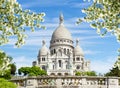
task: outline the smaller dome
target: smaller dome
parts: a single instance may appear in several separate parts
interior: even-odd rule
[[[45,55],[49,54],[49,50],[46,46],[44,39],[43,42],[42,40],[43,45],[39,52],[39,55]]]
[[[79,40],[76,40],[76,47],[74,49],[74,54],[77,55],[82,55],[83,57],[84,54],[82,49],[79,45]]]

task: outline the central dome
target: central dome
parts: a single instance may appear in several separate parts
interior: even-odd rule
[[[53,33],[52,36],[52,40],[57,39],[67,39],[72,40],[71,33],[67,30],[69,29],[65,28],[65,26],[63,24],[63,15],[61,13],[59,20],[60,18],[60,24],[59,25]]]
[[[72,40],[71,33],[63,26],[65,25],[59,25],[59,27],[54,31],[52,36],[52,40],[57,39],[67,39]]]

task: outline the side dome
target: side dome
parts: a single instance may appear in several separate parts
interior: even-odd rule
[[[80,55],[84,56],[83,50],[82,49],[79,45],[79,40],[76,40],[76,47],[74,49],[74,55]]]
[[[59,25],[53,33],[52,35],[52,39],[50,40],[59,39],[67,39],[72,40],[71,34],[68,30],[67,27],[66,29],[63,23],[64,19],[63,20],[63,15],[61,14],[59,18],[60,22],[60,24]]]
[[[49,50],[46,46],[44,39],[43,42],[42,40],[43,45],[39,52],[39,55],[37,56],[45,55],[49,54]]]

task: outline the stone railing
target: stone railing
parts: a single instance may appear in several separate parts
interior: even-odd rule
[[[17,88],[120,88],[120,78],[116,77],[98,77],[94,76],[90,77],[89,75],[89,77],[85,76],[87,77],[83,76],[40,76],[36,77],[32,76],[34,77],[18,77],[10,80],[12,81],[18,85],[19,87]]]

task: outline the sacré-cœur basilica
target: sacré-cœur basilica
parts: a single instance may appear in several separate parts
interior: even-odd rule
[[[42,42],[42,46],[38,53],[38,56],[36,61],[33,61],[33,66],[38,66],[46,71],[48,75],[46,76],[18,76],[12,77],[11,81],[15,83],[18,87],[16,88],[120,88],[120,78],[118,77],[113,77],[95,76],[76,76],[75,73],[79,71],[82,72],[90,71],[90,61],[85,59],[84,54],[82,49],[79,45],[79,41],[77,38],[76,42],[76,46],[74,48],[73,43],[74,43],[72,39],[71,33],[65,27],[63,23],[64,21],[62,13],[59,18],[60,22],[59,25],[53,33],[50,42],[50,46],[48,49],[44,40]]]
[[[76,46],[74,48],[73,44],[74,42],[72,38],[71,34],[68,29],[64,26],[64,19],[62,13],[59,18],[59,25],[53,33],[50,41],[50,47],[48,48],[47,49],[46,44],[44,40],[42,42],[42,47],[39,51],[38,55],[37,60],[33,62],[33,66],[38,66],[43,69],[46,70],[48,75],[75,75],[75,72],[78,71],[82,72],[89,71],[90,71],[90,61],[86,60],[85,61],[84,53],[82,49],[79,45],[79,41],[77,38],[76,42]]]

